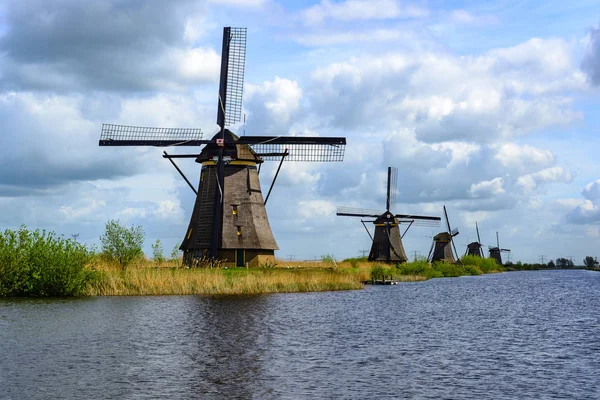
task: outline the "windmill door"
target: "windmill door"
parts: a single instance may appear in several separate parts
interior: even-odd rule
[[[239,267],[244,267],[245,265],[245,253],[244,249],[237,249],[236,252],[236,266]]]

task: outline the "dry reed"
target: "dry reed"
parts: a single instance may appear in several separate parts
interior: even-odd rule
[[[362,274],[349,271],[335,271],[323,269],[301,270],[279,269],[252,270],[202,269],[198,268],[188,269],[162,268],[142,268],[123,271],[110,270],[101,271],[99,279],[89,285],[87,294],[92,295],[181,295],[190,294],[213,295],[229,295],[294,292],[341,290],[361,289],[363,285],[361,281]]]

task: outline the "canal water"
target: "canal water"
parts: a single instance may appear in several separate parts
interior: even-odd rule
[[[0,398],[4,399],[213,398],[299,399],[330,398],[503,399],[550,398],[600,399],[600,273],[576,270],[518,272],[369,287],[360,291],[284,294],[208,298],[197,296],[123,297],[41,300],[0,300]]]

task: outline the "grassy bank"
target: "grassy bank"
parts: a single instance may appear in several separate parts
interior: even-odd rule
[[[365,258],[353,258],[338,262],[331,255],[320,261],[299,262],[278,260],[277,265],[261,268],[181,268],[181,258],[157,263],[139,256],[125,267],[117,258],[88,250],[84,245],[44,231],[31,231],[23,227],[18,230],[6,230],[0,233],[0,297],[26,296],[31,297],[51,296],[106,295],[182,295],[189,294],[212,295],[228,295],[361,289],[366,281],[384,277],[402,281],[417,281],[440,277],[451,277],[503,271],[493,260],[474,257],[462,257],[463,265],[439,263],[429,264],[423,261],[414,262],[393,266],[367,262]]]
[[[85,294],[92,295],[182,295],[189,294],[212,295],[230,295],[272,293],[362,289],[363,285],[361,281],[363,277],[360,271],[343,270],[335,271],[327,269],[283,269],[279,268],[267,269],[206,269],[196,268],[192,269],[170,268],[142,268],[123,271],[115,270],[100,271],[99,278],[90,283]]]

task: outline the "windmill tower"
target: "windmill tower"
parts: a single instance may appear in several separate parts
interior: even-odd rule
[[[477,223],[476,221],[476,229],[478,241],[476,242],[472,242],[467,245],[467,249],[465,253],[465,255],[470,255],[484,258],[482,246],[480,239],[480,236]]]
[[[455,263],[456,260],[453,254],[457,254],[456,249],[454,245],[453,238],[459,234],[458,229],[451,229],[445,205],[443,206],[444,214],[446,221],[447,231],[439,233],[433,237],[433,242],[428,257],[428,261],[432,263],[436,261],[440,261],[450,263]],[[454,246],[454,253],[453,253],[452,249]]]
[[[278,247],[271,230],[265,206],[283,161],[318,162],[343,161],[346,139],[342,137],[238,136],[225,127],[239,122],[241,116],[246,47],[246,28],[224,27],[223,32],[220,79],[217,108],[217,123],[220,129],[211,139],[205,140],[200,129],[158,128],[103,124],[99,146],[206,146],[192,154],[169,155],[165,150],[163,157],[169,160],[196,194],[196,200],[189,224],[180,248],[184,253],[184,265],[194,265],[201,259],[222,260],[225,265],[254,266],[274,259],[274,252]],[[173,161],[177,158],[193,158],[202,166],[197,190]],[[264,161],[279,160],[279,166],[264,201],[259,180],[260,167]]]
[[[499,265],[503,265],[502,260],[501,253],[504,252],[510,252],[510,250],[508,249],[500,248],[499,241],[498,233],[496,230],[497,246],[495,247],[489,247],[489,257],[495,259],[498,264]]]
[[[388,167],[387,191],[386,200],[386,208],[383,213],[375,211],[342,207],[338,207],[336,215],[341,216],[349,216],[365,218],[375,218],[375,221],[361,221],[372,241],[372,245],[368,257],[368,261],[377,261],[391,263],[401,263],[408,260],[402,243],[402,239],[408,230],[413,224],[416,226],[439,226],[440,217],[399,214],[393,214],[390,210],[391,206],[395,204],[396,197],[397,175],[397,168]],[[372,222],[375,227],[374,233],[372,236],[364,222]],[[408,225],[404,233],[400,234],[400,225],[403,223]]]

